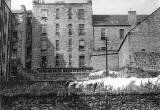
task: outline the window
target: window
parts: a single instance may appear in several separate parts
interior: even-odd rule
[[[48,10],[46,9],[42,9],[41,12],[41,19],[45,21],[47,20],[48,14]]]
[[[103,27],[101,30],[101,40],[105,40],[105,29]]]
[[[81,51],[85,50],[85,41],[83,40],[79,40],[79,50]]]
[[[78,19],[84,19],[85,15],[84,13],[84,9],[79,9],[78,12]]]
[[[71,62],[72,56],[72,54],[69,54],[69,65],[71,68],[72,64],[72,60]]]
[[[59,51],[59,40],[56,40],[56,51]]]
[[[79,24],[79,35],[84,35],[85,33],[85,29],[84,24]]]
[[[69,39],[69,45],[68,49],[71,50],[72,50],[72,39]]]
[[[120,30],[120,39],[123,39],[124,37],[124,29],[120,29],[119,32]]]
[[[41,59],[41,66],[42,68],[46,68],[47,66],[47,56],[42,56]]]
[[[2,60],[4,64],[5,62],[5,53],[2,53]]]
[[[28,32],[27,36],[27,40],[31,40],[31,32]]]
[[[56,9],[56,19],[59,19],[59,11],[60,13],[59,9]]]
[[[85,67],[85,56],[79,56],[79,67]]]
[[[70,8],[68,11],[68,18],[71,19],[72,19],[72,10]]]
[[[68,25],[69,31],[69,35],[72,35],[72,24],[70,24]]]
[[[6,34],[3,34],[3,42],[5,46],[6,44]]]
[[[42,33],[42,34],[46,34],[47,32],[47,25],[42,25],[42,31],[41,29]]]
[[[60,28],[59,24],[56,24],[56,35],[59,35],[59,26]]]
[[[47,49],[47,41],[41,41],[41,49],[42,51],[46,51]]]
[[[59,63],[60,58],[58,54],[56,54],[56,65],[55,63],[56,67],[59,67],[60,65],[60,61]]]

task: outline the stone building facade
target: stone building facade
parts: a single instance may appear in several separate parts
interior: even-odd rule
[[[10,4],[10,0],[4,1],[6,0],[1,0],[0,3],[0,79],[5,80],[9,80],[10,72],[11,71],[10,68],[11,64],[10,66],[11,51],[12,49],[11,44],[13,33],[13,29],[15,25],[16,21],[15,17],[11,11],[9,6],[6,4]]]
[[[108,44],[107,48],[108,52],[108,64],[109,70],[116,70],[119,68],[118,63],[118,50],[120,46],[120,45],[128,32],[136,25],[143,20],[146,16],[147,15],[136,15],[136,11],[130,11],[129,10],[128,15],[93,15],[93,24],[94,46],[94,50],[92,53],[92,62],[93,68],[97,70],[101,70],[106,68],[106,37],[108,40]]]
[[[90,0],[82,2],[57,2],[51,3],[39,2],[35,0],[33,3],[33,24],[32,35],[33,33],[32,42],[32,69],[43,68],[67,67],[90,67],[90,63],[91,51],[93,43],[93,38],[92,17],[92,3]]]
[[[139,24],[129,31],[127,35],[123,41],[119,49],[119,67],[121,68],[129,66],[131,66],[144,69],[145,70],[160,70],[160,35],[159,37],[160,31],[160,8],[159,8],[150,15]]]
[[[21,64],[23,65],[23,68],[30,69],[31,69],[31,65],[32,43],[32,22],[31,24],[32,16],[32,11],[28,10],[27,11],[24,5],[22,5],[21,8],[21,10],[13,10],[14,15],[15,15],[17,20],[17,24],[14,30],[14,36],[16,40],[17,38],[17,41],[14,46],[15,46],[15,55],[14,55],[16,59],[19,59]]]

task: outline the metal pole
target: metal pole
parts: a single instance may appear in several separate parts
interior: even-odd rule
[[[108,75],[108,37],[106,37],[106,78]]]

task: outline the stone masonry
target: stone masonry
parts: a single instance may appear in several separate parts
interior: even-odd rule
[[[155,70],[160,70],[160,62],[159,58],[160,48],[160,36],[159,38],[160,30],[160,8],[159,8],[150,15],[142,22],[135,27],[129,32],[121,45],[121,46],[119,50],[119,64],[120,68],[125,67],[128,65],[137,66],[144,69]]]
[[[33,22],[33,31],[32,29],[33,36],[32,41],[33,39],[32,46],[32,69],[36,69],[41,67],[41,57],[43,56],[47,56],[47,68],[52,68],[56,67],[56,56],[58,53],[61,57],[61,58],[60,62],[64,64],[60,66],[63,67],[69,67],[69,54],[71,57],[71,66],[74,67],[79,67],[79,56],[84,54],[85,58],[85,65],[86,67],[90,67],[90,53],[93,40],[92,18],[92,3],[89,1],[85,3],[58,3],[60,2],[54,3],[33,3],[33,17],[34,15]],[[45,21],[44,22],[41,18],[41,10],[43,9],[47,9],[47,20]],[[83,35],[78,35],[79,29],[79,24],[84,24],[85,28],[85,34]],[[84,9],[85,16],[84,19],[78,19],[78,9]],[[46,39],[47,43],[47,51],[41,51],[41,41]],[[85,49],[82,51],[79,50],[79,40],[84,40],[85,42]],[[42,37],[42,30],[43,26],[46,26],[46,37]],[[72,35],[69,35],[68,28],[68,24],[72,24]],[[70,8],[72,17],[73,18],[69,19],[68,14]],[[56,50],[57,44],[56,43],[57,39],[59,42],[59,48],[60,49]],[[56,19],[56,13],[57,9],[59,13],[59,17],[60,18]],[[58,23],[59,33],[56,33],[56,26]],[[69,38],[71,41],[71,47],[69,50]]]

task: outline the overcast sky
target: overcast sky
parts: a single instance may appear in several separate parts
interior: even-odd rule
[[[137,11],[137,14],[150,14],[160,6],[160,0],[92,0],[93,2],[93,14],[127,14],[129,10],[136,11]],[[31,10],[32,8],[32,0],[12,0],[12,9],[20,9],[20,5],[25,5],[27,9],[27,10]]]

